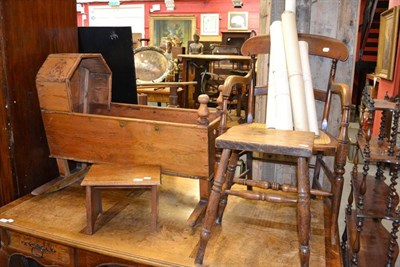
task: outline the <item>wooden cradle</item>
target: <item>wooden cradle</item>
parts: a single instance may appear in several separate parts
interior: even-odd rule
[[[160,165],[163,174],[195,178],[199,178],[201,201],[189,220],[189,224],[194,224],[196,220],[202,213],[209,195],[210,187],[209,183],[214,170],[215,156],[215,148],[214,144],[220,119],[218,112],[211,112],[207,115],[197,110],[165,108],[111,102],[111,71],[100,54],[50,54],[37,74],[36,82],[42,115],[51,157],[56,157],[61,176],[67,177],[70,173],[67,160],[89,163],[148,164]],[[203,117],[199,119],[200,113]]]

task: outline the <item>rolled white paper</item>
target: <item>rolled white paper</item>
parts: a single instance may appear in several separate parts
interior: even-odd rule
[[[276,21],[271,24],[270,31],[271,49],[273,49],[272,56],[274,61],[272,70],[273,72],[273,86],[275,93],[275,111],[276,129],[285,130],[293,130],[293,125],[292,110],[291,106],[289,85],[287,69],[286,64],[286,60],[282,30],[282,24],[280,21]]]
[[[282,26],[287,65],[290,89],[291,102],[293,115],[294,125],[295,130],[304,131],[309,131],[307,112],[306,105],[304,86],[301,62],[299,48],[297,31],[296,24],[295,13],[288,11],[284,11],[282,15]]]
[[[303,74],[304,86],[308,117],[309,127],[310,131],[314,132],[316,136],[319,136],[319,130],[318,126],[316,108],[312,80],[311,72],[310,67],[309,56],[308,43],[304,41],[299,41],[300,54]]]
[[[296,13],[296,0],[285,0],[285,11],[291,11],[295,13]]]
[[[269,60],[270,62],[269,66],[268,81],[268,94],[267,99],[266,120],[266,124],[267,128],[275,128],[276,126],[276,119],[275,121],[276,116],[275,111],[276,110],[275,105],[275,94],[273,78],[273,62],[274,62],[272,50],[272,45],[270,48]]]

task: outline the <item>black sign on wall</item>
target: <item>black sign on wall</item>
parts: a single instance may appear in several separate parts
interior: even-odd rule
[[[78,27],[79,51],[81,53],[101,53],[112,72],[112,101],[115,102],[137,104],[136,76],[135,74],[131,27]]]

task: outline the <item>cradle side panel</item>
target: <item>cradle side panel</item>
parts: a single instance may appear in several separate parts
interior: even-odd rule
[[[208,128],[192,125],[112,117],[86,114],[42,111],[43,118],[51,156],[81,161],[128,164],[150,164],[162,165],[162,172],[184,176],[209,177],[209,161]]]

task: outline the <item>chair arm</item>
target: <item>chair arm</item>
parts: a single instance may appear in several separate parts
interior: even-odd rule
[[[231,93],[231,91],[234,85],[239,84],[241,84],[245,86],[250,83],[251,77],[251,72],[250,70],[246,76],[232,75],[228,76],[225,80],[223,85],[222,86],[222,95],[225,97],[229,97]]]
[[[332,94],[333,93],[337,94],[340,96],[341,100],[341,105],[344,106],[350,106],[351,104],[351,92],[349,87],[347,84],[332,82],[331,87]]]

